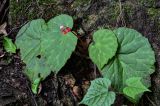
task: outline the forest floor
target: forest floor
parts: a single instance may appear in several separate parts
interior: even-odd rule
[[[7,27],[8,37],[12,38],[14,42],[15,40],[16,34],[23,25],[29,21],[33,19],[42,18],[46,20],[46,21],[55,16],[64,13],[70,15],[74,18],[74,26],[73,30],[77,32],[82,42],[78,41],[76,49],[67,63],[61,70],[56,77],[53,73],[48,77],[41,83],[42,87],[42,91],[37,95],[33,94],[30,88],[30,81],[23,72],[24,66],[19,55],[18,50],[16,54],[12,54],[6,53],[3,48],[2,41],[3,37],[0,35],[0,106],[77,106],[79,101],[82,99],[88,88],[90,84],[90,81],[98,77],[101,77],[98,70],[95,67],[92,62],[88,57],[88,42],[91,38],[92,33],[99,28],[110,28],[110,29],[122,26],[132,28],[138,31],[148,38],[155,52],[156,56],[156,64],[155,62],[156,70],[152,76],[151,74],[152,84],[151,88],[152,92],[144,94],[138,105],[143,106],[160,106],[160,0],[121,0],[121,2],[117,0],[38,0],[4,0],[0,2],[0,25],[7,21]],[[125,104],[132,106],[133,104],[129,103],[125,98],[119,95],[114,105],[119,106]]]

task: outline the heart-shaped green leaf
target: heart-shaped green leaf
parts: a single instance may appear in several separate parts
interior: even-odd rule
[[[123,93],[127,96],[129,97],[136,102],[139,98],[139,95],[143,94],[143,92],[147,91],[151,91],[145,87],[141,81],[141,78],[139,77],[133,77],[126,80],[126,86],[123,90]]]
[[[85,95],[83,99],[80,103],[80,104],[84,104],[90,106],[111,106],[112,103],[113,105],[115,98],[115,93],[110,91],[108,91],[108,89],[111,83],[110,80],[109,80],[106,78],[99,78],[97,79],[96,79],[92,81],[91,80],[91,85],[88,90],[87,94]]]
[[[136,31],[132,29],[126,28],[119,28],[115,30],[114,31],[118,39],[119,47],[117,54],[102,71],[103,76],[109,78],[112,82],[113,87],[117,90],[122,92],[122,90],[124,86],[125,81],[129,78],[134,77],[142,77],[142,82],[143,80],[144,85],[148,87],[150,84],[150,82],[146,80],[146,79],[150,78],[148,76],[154,72],[154,67],[155,57],[154,52],[151,47],[151,46],[146,38]]]
[[[112,58],[115,54],[117,50],[118,45],[117,43],[117,39],[114,33],[110,30],[105,29],[101,29],[101,30],[96,31],[93,36],[93,41],[90,45],[89,48],[89,55],[93,62],[98,66],[99,70],[101,70],[106,63],[107,65],[108,60]]]
[[[77,42],[77,37],[70,31],[64,35],[61,29],[62,27],[64,28],[68,28],[72,29],[73,25],[73,21],[71,17],[67,15],[61,15],[51,19],[47,24],[43,19],[39,19],[31,21],[21,28],[16,38],[16,44],[19,49],[20,47],[20,52],[22,60],[26,63],[26,72],[25,72],[29,77],[32,82],[39,78],[43,79],[49,75],[51,71],[51,70],[56,73],[63,67],[66,62],[70,57],[76,46]]]

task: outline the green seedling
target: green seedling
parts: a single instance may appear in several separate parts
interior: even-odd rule
[[[142,95],[146,91],[151,91],[147,89],[150,85],[150,76],[154,71],[155,56],[150,44],[147,39],[135,30],[127,28],[122,27],[114,30],[105,29],[101,29],[97,31],[93,34],[93,42],[89,46],[89,56],[93,62],[98,68],[104,78],[99,78],[91,81],[91,85],[83,99],[79,104],[84,104],[90,106],[109,106],[113,104],[117,93],[124,94],[132,103],[137,103]],[[75,49],[77,42],[77,37],[71,31],[73,24],[73,20],[70,16],[66,15],[61,15],[55,17],[46,23],[43,19],[39,19],[31,21],[21,28],[16,38],[16,45],[20,50],[21,57],[23,61],[26,65],[25,72],[31,81],[32,85],[32,89],[33,93],[37,94],[37,90],[41,80],[43,80],[53,71],[56,75],[65,64],[70,57],[72,53]]]
[[[125,96],[133,103],[137,103],[142,95],[145,91],[150,91],[147,89],[150,85],[150,76],[154,71],[155,56],[150,44],[146,38],[144,37],[138,32],[132,29],[126,28],[119,28],[112,31],[112,30],[105,29],[101,29],[95,32],[93,36],[93,43],[90,44],[89,49],[89,55],[92,60],[97,66],[101,73],[102,73],[103,77],[108,79],[112,82],[111,83],[112,90],[124,95]],[[102,94],[97,95],[99,91],[98,91],[96,87],[95,88],[91,87],[97,85],[91,82],[91,86],[88,90],[88,92],[93,92],[90,95],[87,93],[81,103],[90,106],[100,106],[99,103],[103,106],[109,106],[113,102],[109,102],[114,100],[114,98],[110,98],[110,100],[106,99],[111,95],[104,94],[106,95]],[[105,83],[99,84],[104,87],[107,92],[107,87],[105,87]],[[109,104],[103,105],[107,100]],[[96,98],[102,98],[100,99],[96,100],[98,99]],[[97,88],[99,89],[101,90],[101,88]]]

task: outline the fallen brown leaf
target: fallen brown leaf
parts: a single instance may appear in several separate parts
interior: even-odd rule
[[[5,24],[4,22],[1,26],[0,24],[0,34],[4,34],[6,37],[7,34],[6,29],[5,29],[7,25],[6,21]]]

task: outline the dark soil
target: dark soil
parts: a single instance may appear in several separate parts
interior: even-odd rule
[[[80,40],[78,42],[77,48],[70,58],[66,64],[56,76],[53,73],[48,77],[41,83],[42,91],[37,95],[33,94],[30,88],[30,82],[23,72],[24,66],[26,66],[22,63],[17,50],[17,54],[7,54],[3,48],[2,41],[3,37],[0,35],[0,106],[77,106],[79,102],[83,97],[90,84],[90,81],[96,78],[101,76],[94,64],[91,61],[88,56],[88,45],[91,39],[91,36],[94,31],[101,27],[108,28],[113,28],[123,26],[129,27],[137,30],[143,34],[144,36],[148,38],[155,52],[156,56],[156,72],[151,76],[152,80],[152,84],[151,88],[152,92],[144,94],[139,104],[137,105],[144,106],[160,106],[160,2],[152,0],[121,0],[121,6],[119,0],[85,0],[91,2],[87,2],[76,0],[69,0],[49,1],[44,4],[43,3],[37,4],[36,0],[27,0],[27,2],[24,0],[17,0],[18,2],[15,6],[13,0],[4,0],[0,2],[0,25],[4,22],[8,22],[7,30],[9,34],[9,37],[15,40],[15,36],[20,28],[27,22],[32,19],[39,18],[43,18],[47,20],[54,16],[58,14],[65,13],[75,17],[75,24],[73,30],[77,32]],[[127,101],[122,95],[118,95],[116,101],[115,106],[119,106],[124,104],[133,105]],[[14,14],[19,5],[20,9]],[[27,15],[31,13],[35,14],[33,16]],[[20,5],[25,5],[21,9]]]

